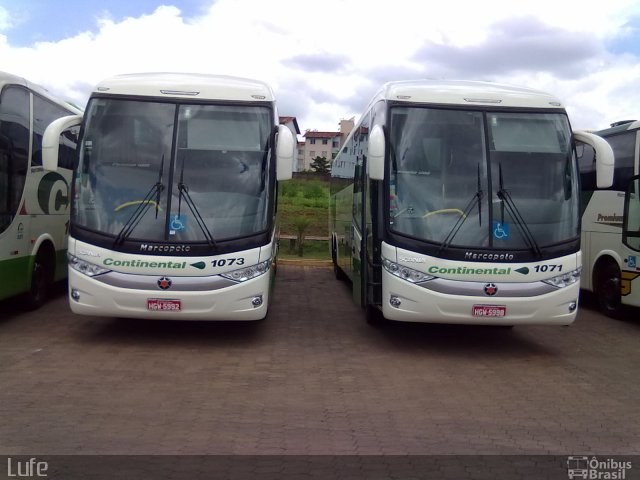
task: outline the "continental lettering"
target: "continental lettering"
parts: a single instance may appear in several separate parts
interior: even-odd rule
[[[173,253],[188,252],[192,249],[190,245],[158,245],[140,244],[140,251],[144,252],[153,253]]]
[[[512,272],[510,267],[506,268],[495,267],[491,268],[473,268],[460,266],[456,267],[447,267],[431,266],[427,269],[429,274],[437,275],[438,274],[461,275],[508,275]]]
[[[185,269],[187,265],[187,262],[176,262],[170,261],[162,262],[137,260],[139,259],[131,260],[117,260],[110,258],[106,258],[103,262],[104,266],[139,268],[149,268],[172,269]]]
[[[510,253],[483,253],[465,252],[465,260],[482,260],[505,261],[509,261],[514,259],[514,255]]]

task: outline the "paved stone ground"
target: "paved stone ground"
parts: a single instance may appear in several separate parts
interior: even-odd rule
[[[351,302],[348,285],[335,280],[331,269],[281,265],[269,318],[259,323],[183,323],[83,317],[71,314],[62,289],[41,311],[22,313],[15,301],[0,303],[3,313],[0,319],[0,455],[122,454],[220,454],[379,455],[434,454],[631,455],[640,453],[640,319],[609,320],[583,304],[577,322],[569,327],[517,327],[511,331],[496,328],[392,323],[376,329],[365,324],[363,312]]]

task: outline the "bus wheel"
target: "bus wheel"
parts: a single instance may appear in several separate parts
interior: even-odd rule
[[[52,280],[52,276],[51,263],[47,261],[47,256],[41,249],[35,257],[32,269],[30,290],[26,293],[26,307],[31,310],[34,310],[42,306],[42,305],[46,300]]]
[[[346,275],[344,273],[340,267],[334,261],[333,266],[334,274],[336,279],[340,281],[343,281],[347,279]]]
[[[347,277],[340,267],[338,266],[337,261],[337,255],[335,243],[332,239],[332,246],[331,250],[333,267],[335,278],[340,281],[343,281],[347,279]]]
[[[600,268],[597,274],[594,291],[596,295],[598,307],[602,313],[612,318],[619,318],[622,312],[620,270],[616,264],[609,263]]]
[[[366,321],[369,325],[374,326],[382,326],[386,321],[380,309],[368,303],[365,308],[365,313]]]

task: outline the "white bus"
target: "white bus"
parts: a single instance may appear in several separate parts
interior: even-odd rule
[[[615,155],[615,168],[612,187],[605,189],[598,188],[595,181],[595,162],[592,148],[578,149],[583,197],[582,236],[582,246],[584,270],[581,279],[581,288],[595,293],[598,305],[604,313],[614,318],[620,316],[624,305],[640,307],[640,280],[636,280],[640,275],[640,266],[637,261],[640,256],[640,215],[638,182],[640,149],[640,121],[630,121],[617,124],[608,129],[593,132],[609,141]]]
[[[79,314],[158,319],[162,318],[204,320],[257,320],[266,317],[276,249],[276,182],[291,177],[295,143],[288,127],[279,126],[273,91],[263,82],[226,76],[167,73],[147,73],[116,76],[98,83],[91,95],[83,117],[67,117],[52,124],[45,134],[45,168],[55,171],[59,133],[82,120],[77,168],[74,172],[69,243],[69,298],[72,311]]]
[[[366,308],[368,322],[383,319],[417,322],[505,325],[542,324],[568,325],[574,321],[578,302],[580,269],[580,197],[578,165],[575,152],[575,139],[591,144],[597,151],[598,184],[605,187],[611,183],[614,156],[605,140],[591,134],[572,131],[562,103],[552,96],[535,90],[481,82],[453,81],[411,81],[387,83],[373,98],[332,165],[332,200],[330,212],[332,255],[337,276],[352,279],[354,300]]]
[[[66,277],[66,239],[69,217],[69,193],[75,146],[75,138],[68,132],[62,144],[59,172],[44,172],[42,164],[42,138],[46,127],[57,118],[79,113],[79,109],[51,95],[44,89],[12,74],[0,72],[0,300],[20,294],[24,294],[25,305],[30,308],[37,308],[43,303],[52,282]]]

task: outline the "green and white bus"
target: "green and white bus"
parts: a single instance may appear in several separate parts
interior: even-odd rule
[[[74,135],[66,131],[61,143],[60,169],[56,172],[45,172],[42,163],[42,140],[45,129],[54,119],[80,113],[79,109],[51,95],[44,89],[12,74],[0,72],[0,300],[23,293],[27,306],[35,308],[42,304],[53,281],[66,277],[66,255],[69,214],[70,185],[76,144]]]
[[[74,172],[69,242],[69,299],[72,311],[78,314],[157,319],[212,320],[258,320],[266,317],[277,249],[276,194],[278,181],[290,179],[296,142],[289,128],[279,124],[274,95],[270,87],[261,81],[225,76],[170,73],[142,73],[111,77],[99,83],[91,93],[84,116],[62,118],[51,124],[45,133],[45,169],[56,171],[59,132],[81,122],[77,167]]]
[[[639,193],[640,121],[626,121],[615,124],[610,128],[594,132],[608,141],[615,153],[615,165],[613,183],[609,188],[598,188],[596,181],[596,165],[592,148],[578,148],[583,200],[582,231],[583,273],[581,280],[581,288],[594,293],[599,307],[606,314],[614,318],[620,316],[624,305],[640,307],[640,264],[640,198]]]
[[[351,278],[355,301],[365,307],[370,323],[383,317],[400,321],[514,326],[528,324],[569,325],[576,317],[581,266],[580,243],[580,194],[576,139],[595,147],[597,182],[603,188],[611,184],[614,157],[608,144],[600,137],[584,132],[572,131],[566,111],[558,98],[532,89],[482,82],[452,81],[413,81],[386,83],[373,98],[332,165],[332,197],[329,222],[333,261],[337,276]]]

